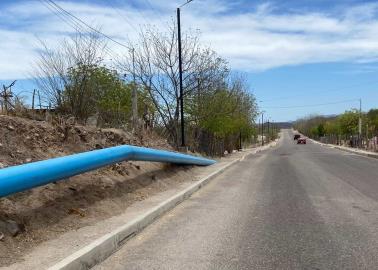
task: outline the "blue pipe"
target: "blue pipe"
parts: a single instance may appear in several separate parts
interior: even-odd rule
[[[206,166],[214,164],[216,161],[198,157],[172,152],[132,146],[126,145],[87,152],[25,164],[6,168],[0,170],[0,197],[2,197],[60,180],[64,179],[105,166],[126,160],[160,162],[163,162],[186,165],[193,165]]]

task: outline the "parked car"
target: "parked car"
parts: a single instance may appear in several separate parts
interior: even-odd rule
[[[306,138],[298,138],[297,140],[297,144],[306,144]]]
[[[295,134],[294,136],[294,140],[296,140],[300,138],[301,136],[299,134]]]

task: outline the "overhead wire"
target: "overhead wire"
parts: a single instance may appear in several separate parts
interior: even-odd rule
[[[107,35],[94,28],[89,26],[84,22],[80,19],[75,16],[73,17],[68,15],[68,13],[63,11],[63,9],[58,7],[57,5],[53,5],[52,1],[48,0],[39,0],[40,2],[65,23],[76,31],[84,33],[89,29],[99,34],[101,33],[101,37],[105,35],[105,38]],[[116,58],[120,55],[113,50],[112,50],[106,46],[105,45],[104,49],[107,54],[111,57]]]
[[[123,43],[118,41],[106,34],[96,29],[89,25],[81,19],[74,15],[70,12],[66,10],[52,0],[44,0],[49,2],[63,12],[76,21],[81,23],[81,24],[85,26],[94,32],[100,35],[101,35],[114,43],[119,45],[128,49],[131,49],[127,45]]]
[[[164,19],[162,17],[160,13],[160,10],[159,12],[155,11],[155,9],[149,0],[144,0],[147,5],[150,9],[157,17],[159,22],[160,22],[161,26],[164,26],[165,22],[164,24]]]
[[[82,33],[86,32],[86,29],[82,27],[83,26],[79,24],[74,20],[72,20],[72,18],[63,13],[53,5],[47,1],[44,1],[40,0],[40,2],[65,23],[72,28],[78,32]],[[114,52],[112,52],[109,48],[105,47],[104,48],[105,51],[109,56],[114,57]],[[88,42],[88,41],[84,39],[84,42]]]
[[[67,21],[64,16],[60,13],[56,11],[56,9],[47,2],[43,0],[40,0],[38,1],[58,17],[65,23],[72,28],[77,31],[80,32],[82,31],[78,25],[74,23]]]
[[[122,12],[124,11],[122,10],[111,2],[113,0],[108,0],[108,3],[115,9],[119,11],[117,13],[123,18],[127,21],[129,21],[126,17]],[[147,25],[152,24],[148,22],[148,18],[146,18],[146,16],[139,11],[140,10],[136,8],[135,10],[140,16],[140,17],[143,21],[145,25]],[[120,3],[119,1],[115,0],[116,3]]]
[[[134,30],[136,30],[136,28],[134,24],[122,13],[123,11],[118,7],[112,3],[112,0],[108,0],[106,1],[111,7],[119,16],[121,18]]]

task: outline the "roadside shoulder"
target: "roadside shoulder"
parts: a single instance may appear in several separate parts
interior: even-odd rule
[[[308,138],[314,143],[323,146],[348,152],[363,156],[367,157],[376,158],[378,159],[378,153],[371,152],[359,149],[349,148],[350,147],[341,146],[330,144],[322,143],[315,140]]]
[[[87,269],[100,262],[113,253],[128,240],[163,214],[172,209],[177,205],[188,198],[195,192],[200,189],[217,176],[233,165],[242,160],[247,156],[270,148],[277,144],[277,141],[262,147],[248,149],[235,154],[233,158],[222,161],[202,173],[199,181],[184,183],[180,186],[158,194],[135,204],[130,207],[122,214],[75,231],[71,231],[62,235],[57,239],[46,242],[39,246],[25,257],[23,262],[11,265],[8,269]]]

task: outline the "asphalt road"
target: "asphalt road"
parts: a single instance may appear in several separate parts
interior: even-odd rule
[[[128,242],[125,246],[95,269],[227,269],[378,269],[378,160],[320,146],[316,144],[298,145],[294,144],[291,131],[286,130],[278,147],[259,154],[248,157],[220,176],[192,197],[164,216]]]

